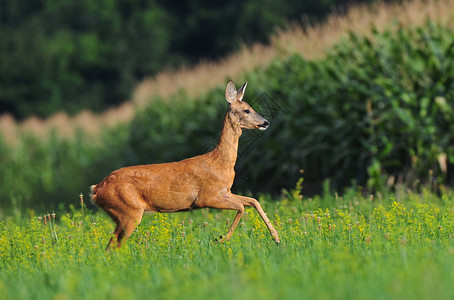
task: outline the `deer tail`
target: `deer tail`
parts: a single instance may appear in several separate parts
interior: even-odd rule
[[[90,190],[90,198],[92,203],[95,204],[96,204],[96,198],[98,190],[98,185],[91,185]]]

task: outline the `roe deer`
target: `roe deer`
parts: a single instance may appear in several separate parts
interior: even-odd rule
[[[114,235],[108,243],[107,248],[118,247],[130,236],[134,229],[141,221],[144,212],[148,211],[157,212],[171,212],[184,211],[201,208],[229,209],[238,211],[225,237],[225,241],[230,239],[244,212],[244,206],[254,206],[264,221],[276,243],[281,243],[278,234],[257,200],[252,198],[236,195],[230,191],[235,175],[234,167],[237,159],[238,142],[243,129],[267,129],[270,123],[252,109],[247,103],[242,101],[247,84],[247,82],[237,91],[233,82],[229,81],[224,95],[229,103],[219,142],[211,152],[177,162],[126,167],[122,168],[111,173],[98,184],[91,186],[91,201],[106,211],[116,224]]]

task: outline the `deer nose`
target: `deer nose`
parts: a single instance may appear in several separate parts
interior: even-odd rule
[[[263,123],[259,125],[258,126],[259,129],[262,130],[266,130],[268,127],[270,123],[266,120],[265,119],[264,123]]]

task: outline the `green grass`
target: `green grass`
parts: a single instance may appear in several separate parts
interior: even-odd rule
[[[260,199],[265,210],[276,225],[282,241],[279,246],[274,243],[262,221],[253,209],[248,209],[247,214],[229,242],[217,243],[212,240],[226,232],[235,212],[204,210],[182,213],[148,215],[120,251],[105,252],[104,248],[114,226],[103,213],[90,210],[73,210],[65,215],[56,214],[56,222],[52,217],[40,220],[36,217],[17,221],[0,222],[0,299],[137,299],[141,298],[176,299],[301,299],[306,298],[333,299],[454,299],[454,263],[454,209],[451,191],[444,191],[440,197],[424,191],[420,194],[401,192],[380,199],[362,196],[356,191],[347,192],[343,198],[330,195],[301,200],[296,190],[283,199],[274,202],[265,196]]]

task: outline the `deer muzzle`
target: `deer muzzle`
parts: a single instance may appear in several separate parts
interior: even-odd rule
[[[258,128],[261,130],[266,130],[270,124],[266,119],[262,124],[258,125]]]

